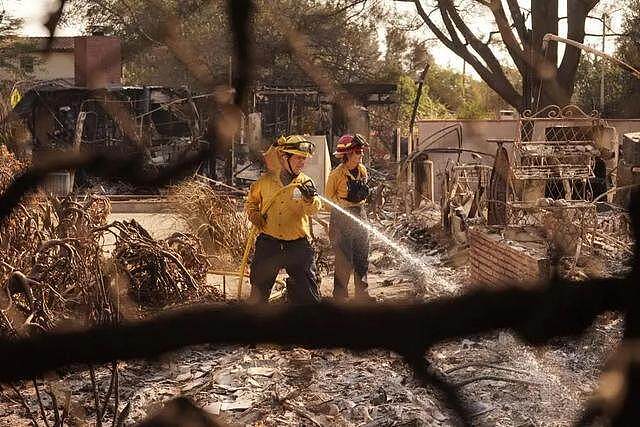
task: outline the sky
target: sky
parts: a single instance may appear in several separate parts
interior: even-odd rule
[[[0,9],[4,9],[9,14],[15,17],[23,19],[23,26],[19,32],[21,35],[32,36],[48,36],[48,33],[43,23],[46,19],[48,11],[54,10],[58,4],[57,0],[0,0]],[[68,36],[79,35],[82,29],[82,25],[77,25],[64,28],[59,28],[56,35],[63,36]]]
[[[0,9],[5,9],[9,14],[23,19],[24,23],[19,32],[23,35],[32,36],[44,36],[49,35],[42,23],[46,19],[47,11],[54,9],[58,3],[57,0],[0,0]],[[460,71],[463,67],[463,61],[440,43],[434,41],[430,46],[430,51],[438,64]],[[593,14],[599,17],[604,9],[611,13],[611,27],[618,32],[622,22],[622,12],[619,8],[620,1],[608,0],[603,0]],[[81,23],[57,29],[57,36],[68,36],[79,35],[84,27]],[[471,20],[470,25],[480,33],[487,33],[486,27],[491,26],[487,21],[487,17],[478,16]],[[586,25],[587,33],[593,33],[598,34],[602,32],[602,25],[600,21],[588,18]],[[398,10],[405,13],[414,13],[414,6],[409,3],[395,3]],[[601,37],[587,37],[585,43],[600,49],[601,43]],[[608,37],[605,51],[611,53],[615,48],[615,37]],[[559,6],[560,16],[566,15],[566,0],[561,0]],[[416,38],[423,39],[432,38],[432,35],[423,31],[415,34]],[[566,19],[560,23],[559,35],[566,35]],[[471,67],[466,67],[466,72],[473,76],[478,77]],[[525,7],[529,6],[529,0],[525,0],[520,2]],[[559,48],[560,58],[563,51],[563,47],[561,44]]]
[[[601,0],[598,6],[589,15],[600,17],[605,10],[610,16],[608,24],[615,32],[619,32],[623,21],[623,11],[620,5],[624,2],[620,0]],[[430,45],[430,52],[433,56],[437,64],[451,68],[462,72],[464,60],[454,54],[439,41]],[[478,34],[486,34],[494,28],[492,15],[486,8],[480,7],[480,10],[486,11],[486,15],[479,15],[468,21],[468,26]],[[602,24],[600,20],[588,18],[585,25],[586,33],[602,34]],[[584,43],[600,50],[602,45],[602,37],[586,36]],[[404,13],[415,13],[415,5],[408,3],[397,3],[396,9]],[[605,37],[605,52],[612,54],[615,49],[615,37]],[[559,17],[566,16],[567,12],[566,0],[559,0]],[[559,22],[559,36],[566,37],[566,27],[567,23],[566,19]],[[522,0],[518,3],[525,9],[530,9],[530,0]],[[433,38],[433,34],[424,32],[424,34],[416,34],[416,38]],[[478,78],[480,78],[471,67],[467,65],[466,72]],[[565,45],[559,43],[559,60],[561,60]],[[422,4],[426,5],[428,1],[424,0]],[[508,10],[505,4],[505,10]]]

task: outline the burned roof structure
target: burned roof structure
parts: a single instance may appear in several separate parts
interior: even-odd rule
[[[305,85],[301,86],[263,86],[255,89],[253,99],[253,111],[262,112],[262,128],[265,135],[270,137],[295,132],[302,132],[322,134],[327,133],[333,128],[335,134],[340,132],[336,129],[344,119],[339,112],[337,101],[329,94],[325,93],[318,86]],[[375,83],[368,84],[360,83],[352,83],[343,85],[344,92],[349,95],[355,103],[365,109],[375,105],[391,105],[396,102],[395,95],[398,85]]]
[[[202,127],[196,103],[187,90],[157,86],[90,89],[79,87],[41,86],[29,89],[13,110],[10,119],[23,119],[32,133],[32,149],[35,153],[67,149],[76,144],[82,149],[128,151],[141,148],[151,151],[160,146],[182,146],[199,141]]]

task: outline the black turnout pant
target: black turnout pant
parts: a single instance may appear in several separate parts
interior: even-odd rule
[[[368,271],[369,237],[367,230],[347,216],[334,209],[331,214],[330,235],[335,257],[335,265],[333,297],[339,300],[348,299],[348,284],[351,274],[354,273],[355,293],[356,298],[369,295],[367,291],[368,286],[367,275]],[[363,206],[344,208],[354,215],[366,221],[366,213]]]
[[[320,296],[314,266],[314,250],[307,238],[302,238],[290,241],[277,239],[265,234],[260,234],[256,240],[254,255],[250,272],[251,291],[250,302],[267,302],[278,273],[284,267],[291,279],[286,281],[289,301],[296,304],[306,304],[319,302]]]

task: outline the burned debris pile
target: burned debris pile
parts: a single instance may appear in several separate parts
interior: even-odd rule
[[[2,332],[10,335],[50,329],[64,319],[78,316],[87,317],[98,324],[103,317],[104,301],[99,301],[101,293],[93,291],[104,286],[103,278],[100,272],[101,250],[92,233],[92,228],[103,224],[109,211],[108,202],[100,198],[89,198],[82,203],[72,201],[68,199],[58,200],[52,199],[40,192],[27,197],[0,227],[0,267],[2,272],[1,281],[6,284],[5,290],[0,297],[3,301]],[[23,166],[10,153],[2,151],[3,189]]]
[[[212,289],[204,291],[207,271],[209,265],[198,238],[185,233],[177,233],[163,240],[155,240],[136,221],[107,223],[111,207],[108,199],[98,196],[89,196],[75,200],[69,197],[60,199],[37,192],[25,198],[19,206],[2,224],[0,230],[0,272],[4,290],[0,295],[2,302],[2,334],[27,334],[34,331],[52,329],[68,320],[83,320],[97,325],[112,321],[118,315],[115,303],[117,293],[123,291],[143,307],[156,307],[200,298],[203,292],[209,294],[216,300],[222,298]],[[4,189],[24,165],[4,148],[0,147],[2,157],[0,190]],[[116,234],[115,249],[111,255],[103,247],[105,233]],[[127,281],[118,283],[113,276],[115,263],[117,272],[125,274]]]
[[[160,308],[173,304],[199,300],[206,286],[206,277],[209,263],[198,239],[186,233],[175,233],[163,240],[156,240],[135,220],[121,222],[116,221],[102,229],[116,234],[115,248],[112,256],[118,272],[124,275],[129,286],[129,294],[135,302],[143,307]],[[215,289],[210,289],[211,296],[215,301],[222,298]]]
[[[0,225],[0,334],[15,338],[35,335],[52,330],[61,330],[76,325],[104,326],[117,324],[125,317],[147,315],[169,305],[201,301],[221,301],[223,296],[216,289],[205,287],[209,263],[199,239],[194,235],[177,232],[163,239],[155,239],[135,220],[107,222],[112,206],[105,196],[66,197],[58,198],[39,190],[23,199],[19,206]],[[130,404],[120,410],[118,400],[122,397],[118,385],[123,379],[123,369],[114,361],[109,367],[90,366],[88,375],[82,367],[78,373],[82,379],[76,385],[57,379],[35,380],[30,384],[12,384],[10,393],[20,404],[34,424],[38,425],[38,417],[29,407],[40,407],[42,419],[73,423],[85,422],[93,416],[98,425],[106,419],[127,419]],[[0,192],[4,190],[25,166],[0,145]],[[93,413],[77,412],[80,390],[90,390],[95,405]],[[109,245],[109,237],[116,242]]]
[[[514,138],[489,138],[486,143],[498,144],[492,167],[480,155],[468,162],[447,163],[441,190],[441,221],[443,229],[462,250],[468,249],[472,282],[495,286],[518,282],[529,284],[545,283],[556,272],[571,280],[618,275],[625,270],[623,259],[629,261],[632,250],[628,216],[616,191],[628,184],[617,177],[619,143],[616,129],[599,116],[587,114],[575,106],[550,106],[536,113],[526,112],[515,123]],[[594,270],[594,264],[608,264]]]

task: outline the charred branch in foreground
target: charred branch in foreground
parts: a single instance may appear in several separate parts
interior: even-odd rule
[[[598,280],[588,282],[574,283],[558,281],[543,289],[535,290],[510,289],[501,291],[481,291],[458,297],[424,304],[401,305],[343,306],[328,304],[305,306],[262,307],[249,305],[203,306],[174,312],[144,321],[124,323],[118,328],[105,327],[67,332],[46,333],[28,338],[0,340],[3,351],[0,355],[0,382],[29,378],[69,364],[106,363],[117,359],[148,358],[187,346],[206,343],[223,344],[271,343],[297,345],[309,348],[330,348],[341,347],[356,350],[386,348],[404,355],[418,354],[434,344],[446,340],[499,329],[511,329],[532,344],[540,344],[556,337],[577,335],[585,330],[600,313],[613,310],[625,310],[629,302],[629,286],[627,280]]]

